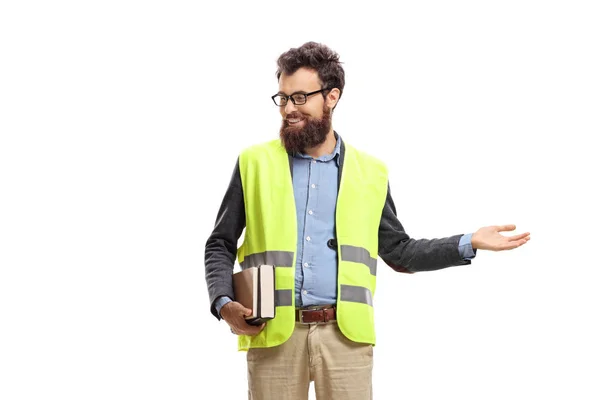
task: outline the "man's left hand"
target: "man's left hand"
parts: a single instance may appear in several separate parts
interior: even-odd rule
[[[497,251],[510,250],[519,247],[526,243],[530,238],[530,233],[528,232],[512,236],[503,236],[498,232],[507,231],[512,231],[516,229],[516,225],[512,225],[491,226],[483,227],[478,230],[472,235],[471,240],[472,248],[476,249]]]

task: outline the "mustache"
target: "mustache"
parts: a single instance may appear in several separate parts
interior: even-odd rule
[[[296,113],[293,113],[286,115],[285,119],[286,121],[290,119],[304,119],[308,118],[303,114],[298,112],[294,112]]]

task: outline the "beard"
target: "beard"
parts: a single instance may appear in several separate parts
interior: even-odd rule
[[[323,115],[320,119],[311,117],[298,112],[291,113],[282,121],[282,125],[280,129],[280,138],[283,145],[289,153],[304,153],[306,149],[312,148],[324,143],[331,128],[331,109],[324,104],[323,111]],[[296,127],[288,125],[287,118],[292,119],[299,118],[305,121],[303,127]]]

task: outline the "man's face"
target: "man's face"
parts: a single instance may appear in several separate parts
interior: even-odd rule
[[[289,99],[286,105],[280,108],[282,119],[282,125],[280,131],[281,141],[289,152],[303,152],[308,148],[314,147],[324,142],[331,129],[331,104],[335,105],[336,93],[326,100],[320,92],[307,97],[306,103],[297,106]],[[279,93],[289,95],[296,93],[309,93],[322,89],[317,71],[301,68],[293,74],[289,75],[282,73],[279,80]],[[325,94],[330,93],[325,90]]]

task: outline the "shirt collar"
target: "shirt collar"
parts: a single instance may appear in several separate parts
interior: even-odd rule
[[[317,158],[317,160],[325,162],[329,161],[334,158],[338,167],[339,167],[340,159],[341,137],[334,130],[334,134],[336,138],[336,145],[332,153]],[[294,153],[293,156],[308,159],[312,159],[312,157],[303,153]]]

